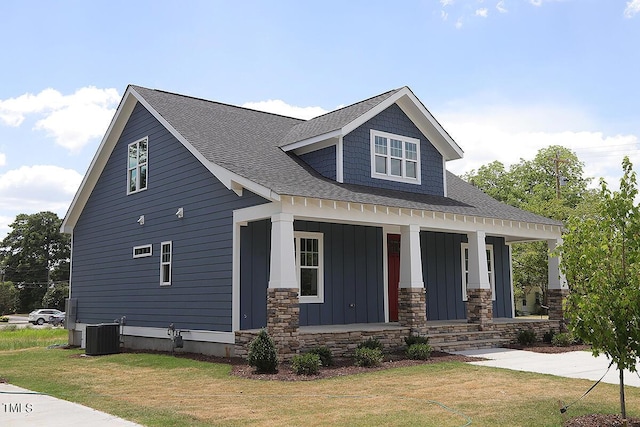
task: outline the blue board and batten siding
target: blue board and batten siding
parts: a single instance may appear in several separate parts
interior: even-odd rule
[[[232,331],[232,210],[264,203],[264,199],[247,191],[240,197],[222,185],[211,173],[144,108],[137,104],[73,231],[72,297],[78,298],[77,315],[78,322],[87,323],[109,322],[126,315],[126,325],[167,328],[171,322],[181,329]],[[148,189],[127,196],[127,144],[148,136]],[[164,241],[173,241],[172,286],[160,286],[160,244]],[[134,259],[132,255],[133,246],[152,244],[152,256]],[[184,208],[184,218],[180,219],[175,215],[179,207]],[[143,227],[136,222],[141,215],[146,216]]]
[[[398,105],[394,104],[389,107],[354,130],[343,138],[343,177],[345,183],[356,184],[380,188],[434,195],[444,195],[444,168],[442,156],[406,115]],[[421,169],[421,185],[384,180],[371,177],[371,129],[408,137],[420,139]]]
[[[324,303],[300,304],[300,326],[363,323],[375,323],[384,321],[384,309],[383,246],[382,229],[375,227],[303,221],[294,221],[294,231],[319,232],[323,234],[324,254]],[[270,220],[251,222],[241,229],[241,329],[253,329],[266,326],[266,300],[269,272],[270,242]]]
[[[424,231],[420,233],[423,276],[427,293],[427,320],[443,320],[466,319],[466,304],[462,298],[462,243],[467,243],[467,236],[463,234],[458,234]],[[497,318],[508,318],[512,317],[511,283],[509,261],[509,250],[503,238],[487,236],[486,243],[493,246],[494,260],[494,271],[496,298],[493,304],[493,315]]]

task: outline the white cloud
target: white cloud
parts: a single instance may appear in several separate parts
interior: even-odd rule
[[[454,0],[440,0],[441,5],[444,7],[448,6],[454,3]]]
[[[6,165],[6,155],[4,153],[0,153],[0,166],[2,166]]]
[[[46,89],[35,95],[28,93],[15,98],[0,100],[0,122],[13,127],[18,127],[31,115],[36,117],[35,129],[44,131],[50,136],[54,138],[57,144],[73,152],[78,151],[92,139],[103,135],[106,130],[120,98],[116,89],[99,89],[95,87],[85,87],[77,90],[72,95],[62,95],[59,91],[52,89]]]
[[[496,9],[501,13],[507,13],[508,11],[505,6],[504,4],[504,0],[500,0],[496,5]]]
[[[82,175],[75,170],[49,165],[36,165],[34,166],[23,166],[0,175],[0,210],[7,211],[36,212],[47,210],[64,213],[69,205],[82,180]]]
[[[463,25],[463,20],[461,16],[460,18],[458,18],[455,24],[455,28],[457,29],[461,29]]]
[[[281,100],[266,100],[268,101],[248,102],[243,104],[242,107],[278,114],[290,117],[294,117],[307,120],[329,112],[321,107],[299,107],[290,105]]]
[[[461,112],[453,111],[438,115],[438,119],[465,152],[463,159],[448,163],[448,169],[459,175],[498,159],[508,167],[521,159],[532,160],[540,149],[553,145],[560,145],[575,151],[579,159],[585,163],[585,176],[595,178],[592,184],[597,185],[600,177],[605,178],[610,188],[617,188],[621,172],[621,160],[627,154],[634,165],[640,165],[639,135],[607,135],[600,131],[590,129],[595,122],[579,111],[540,106],[528,107],[481,106],[475,105],[475,112],[468,110]]]
[[[624,15],[626,18],[630,18],[640,12],[640,0],[633,0],[627,2],[626,7],[624,11]]]
[[[442,20],[446,21],[448,17],[448,13],[443,10],[441,10],[441,16]]]
[[[488,9],[486,8],[476,9],[475,14],[476,16],[480,16],[484,18],[486,18],[488,15]]]

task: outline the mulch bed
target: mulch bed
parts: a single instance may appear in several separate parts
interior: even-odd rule
[[[590,414],[592,415],[579,416],[566,421],[563,425],[563,427],[623,427],[623,420],[620,415],[614,414]],[[627,418],[627,427],[640,427],[640,419],[636,418]]]

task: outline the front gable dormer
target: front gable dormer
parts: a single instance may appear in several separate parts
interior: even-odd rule
[[[462,151],[424,106],[406,86],[335,111],[297,125],[288,134],[280,146],[284,150],[297,155],[314,169],[324,176],[337,182],[434,195],[446,196],[446,161],[462,158]]]

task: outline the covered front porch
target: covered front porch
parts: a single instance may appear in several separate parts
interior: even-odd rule
[[[318,345],[327,345],[338,355],[350,354],[361,341],[374,336],[388,348],[404,346],[404,338],[410,334],[430,336],[433,348],[450,351],[496,346],[515,339],[517,332],[526,326],[543,332],[559,329],[562,318],[562,299],[566,288],[559,272],[559,259],[549,258],[550,320],[522,321],[514,318],[510,242],[546,239],[551,251],[560,242],[560,227],[455,214],[295,198],[291,197],[280,202],[235,211],[234,266],[234,326],[236,353],[241,356],[246,353],[246,346],[259,328],[266,327],[283,359]],[[390,260],[390,236],[396,236],[399,244],[396,277],[392,275]],[[314,262],[301,269],[300,262],[304,255]],[[305,288],[300,282],[303,275],[313,278]]]

